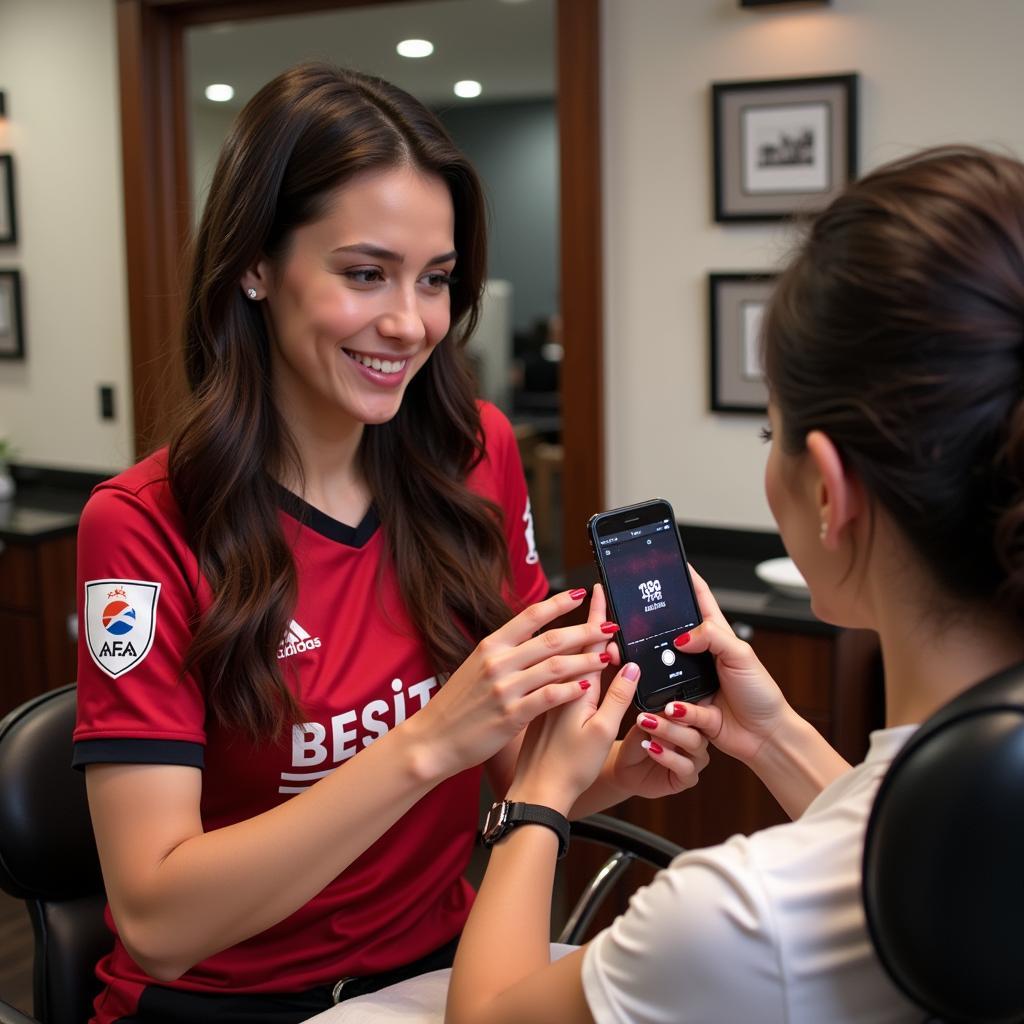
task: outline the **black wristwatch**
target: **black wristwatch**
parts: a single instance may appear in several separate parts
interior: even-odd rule
[[[494,803],[487,814],[481,838],[484,846],[489,848],[508,834],[511,829],[523,824],[537,824],[545,826],[555,832],[558,838],[558,859],[564,857],[569,845],[570,827],[568,819],[559,812],[545,806],[504,800]]]

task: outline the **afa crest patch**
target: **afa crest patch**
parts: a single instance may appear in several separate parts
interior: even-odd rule
[[[146,581],[110,579],[87,581],[85,587],[84,620],[87,646],[94,663],[111,678],[117,678],[141,663],[152,648],[156,630],[160,583]]]

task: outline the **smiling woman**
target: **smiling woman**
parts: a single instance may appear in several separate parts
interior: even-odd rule
[[[242,110],[221,153],[193,250],[183,350],[191,390],[170,445],[97,489],[83,514],[79,535],[80,588],[104,614],[86,614],[80,653],[75,763],[86,769],[90,806],[116,933],[114,951],[101,962],[96,1022],[235,1019],[282,1024],[303,1020],[345,997],[449,963],[472,897],[463,875],[475,840],[481,766],[487,765],[494,791],[505,792],[525,726],[544,709],[581,697],[610,659],[600,600],[585,624],[535,633],[580,605],[584,590],[551,596],[533,544],[528,499],[514,434],[499,410],[475,400],[462,349],[477,320],[486,242],[480,182],[432,114],[412,97],[380,80],[317,63],[278,75]],[[610,803],[611,787],[599,788],[593,807]]]

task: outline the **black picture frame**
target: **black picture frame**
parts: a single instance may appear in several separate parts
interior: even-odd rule
[[[15,200],[14,169],[13,158],[11,154],[0,154],[0,245],[13,244],[17,243],[17,224]]]
[[[709,331],[709,394],[711,411],[724,413],[766,414],[768,395],[761,362],[760,331],[761,318],[778,275],[766,272],[711,272],[708,276]]]
[[[858,165],[858,74],[847,73],[826,76],[712,83],[714,218],[716,222],[772,221],[820,212],[856,177]]]
[[[15,269],[0,269],[0,359],[11,360],[22,360],[25,356],[25,337],[20,272]]]

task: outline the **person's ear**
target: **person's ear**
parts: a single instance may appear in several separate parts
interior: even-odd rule
[[[271,280],[269,263],[265,259],[261,259],[243,273],[240,283],[243,291],[248,298],[254,301],[259,301],[266,298]]]
[[[849,529],[859,517],[864,506],[863,491],[858,477],[845,466],[838,450],[829,437],[821,431],[814,430],[807,434],[806,449],[815,469],[815,498],[819,518],[821,543],[826,549],[835,550],[838,546],[843,533]]]

